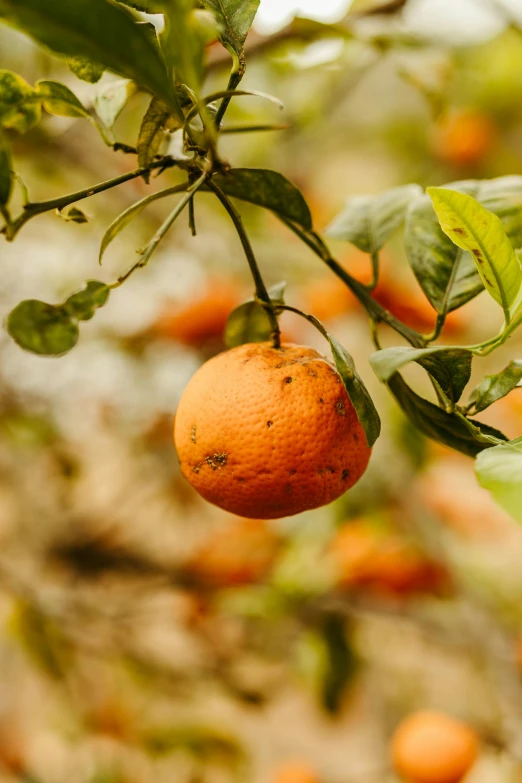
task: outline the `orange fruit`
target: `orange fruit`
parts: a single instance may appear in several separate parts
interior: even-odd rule
[[[321,506],[334,500],[355,484],[366,470],[371,451],[367,445],[364,432],[338,373],[326,358],[311,347],[287,344],[276,350],[268,342],[242,345],[211,358],[194,375],[183,393],[175,417],[174,438],[182,473],[205,500],[240,516],[265,519],[283,517]]]
[[[458,783],[468,772],[473,765],[477,756],[479,744],[476,734],[468,725],[445,714],[433,711],[421,711],[409,715],[396,729],[391,742],[391,755],[394,768],[400,776],[411,783]]]
[[[409,541],[398,533],[381,530],[361,520],[346,525],[337,532],[331,545],[330,550],[338,576],[337,583],[339,587],[350,588],[365,588],[377,593],[400,595],[411,594],[417,592],[436,592],[446,584],[447,577],[443,568],[428,558]]]
[[[260,582],[267,576],[274,564],[280,547],[280,540],[274,531],[269,528],[264,520],[238,519],[217,532],[194,553],[186,568],[187,573],[199,583],[212,587],[234,586]]]
[[[206,288],[197,296],[185,304],[177,306],[173,305],[167,306],[151,329],[153,335],[177,341],[193,347],[199,347],[210,341],[222,340],[224,331],[229,314],[243,299],[240,288],[232,281],[215,280],[210,282]]]
[[[304,762],[296,761],[288,762],[279,767],[273,778],[273,783],[319,783],[319,779],[313,768]]]
[[[457,110],[445,116],[437,126],[433,141],[435,154],[443,161],[454,166],[469,166],[480,162],[490,151],[493,147],[497,134],[496,126],[490,117],[479,110],[471,109]]]
[[[325,321],[347,314],[360,306],[354,295],[342,280],[332,274],[328,277],[313,281],[302,290],[302,310],[312,314],[321,321]]]

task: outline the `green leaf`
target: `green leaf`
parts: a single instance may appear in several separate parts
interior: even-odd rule
[[[68,312],[78,320],[90,320],[94,315],[96,310],[104,305],[107,301],[109,297],[110,291],[109,287],[103,282],[93,280],[87,282],[85,288],[69,297],[66,301],[63,306]]]
[[[54,621],[46,615],[36,606],[25,600],[19,600],[15,605],[9,624],[11,632],[21,644],[36,666],[53,679],[63,679],[72,661],[72,649],[70,644]]]
[[[206,44],[213,38],[217,37],[218,31],[213,16],[201,9],[194,9],[192,0],[178,0],[169,7],[169,11],[165,16],[165,24],[164,29],[160,36],[161,49],[173,80],[187,85],[198,95],[204,75],[204,54]]]
[[[104,66],[83,57],[72,57],[70,56],[66,58],[67,60],[67,64],[72,73],[82,80],[92,84],[97,83],[102,77],[104,70]]]
[[[41,80],[35,84],[38,92],[41,97],[45,110],[52,114],[59,116],[91,118],[88,112],[84,107],[79,100],[69,88],[59,82],[48,80]]]
[[[431,439],[441,443],[469,456],[475,456],[482,450],[497,444],[497,440],[507,440],[502,433],[482,423],[462,417],[455,413],[447,413],[441,408],[419,396],[410,388],[399,374],[395,373],[389,380],[387,385],[400,407],[413,425],[422,433]]]
[[[441,229],[429,195],[423,195],[411,203],[406,216],[405,231],[405,246],[409,262],[428,299],[439,314],[445,314],[463,305],[483,290],[483,284],[471,254],[456,247]],[[522,246],[522,176],[507,176],[485,181],[467,180],[450,183],[444,187],[474,196],[481,204],[500,218],[513,247]]]
[[[12,310],[7,319],[7,331],[21,348],[36,354],[59,356],[68,352],[77,342],[79,335],[77,322],[71,318],[67,311],[61,306],[50,305],[44,302],[32,299],[23,301]]]
[[[173,118],[171,111],[165,103],[155,97],[153,97],[143,118],[139,133],[137,145],[138,157],[138,163],[140,167],[146,167],[152,162],[160,150],[162,144],[165,139],[165,129],[173,130],[180,125],[176,118]],[[150,172],[146,172],[142,175],[146,182],[149,182],[150,176]]]
[[[322,622],[321,637],[324,647],[324,664],[322,676],[322,701],[325,708],[330,714],[336,714],[342,705],[344,695],[353,678],[357,668],[357,659],[353,650],[348,641],[345,627],[347,619],[341,615],[329,613]]]
[[[432,201],[442,229],[458,247],[472,253],[479,273],[486,288],[497,303],[501,305],[508,321],[510,309],[516,300],[522,282],[522,272],[516,255],[499,217],[489,211],[470,196],[450,189],[432,187],[426,190]]]
[[[131,12],[107,0],[33,0],[0,0],[0,18],[26,33],[45,46],[58,53],[75,57],[84,57],[136,82],[160,97],[181,115],[173,87],[161,56]]]
[[[185,185],[181,185],[166,189],[149,195],[132,205],[119,215],[115,219],[107,229],[102,239],[99,255],[99,263],[101,264],[103,256],[108,246],[115,238],[146,206],[154,201],[175,193],[183,192]],[[189,187],[188,182],[185,187]]]
[[[298,224],[307,230],[312,229],[312,220],[309,208],[300,191],[282,175],[277,172],[261,169],[237,168],[225,174],[219,174],[214,176],[212,181],[226,194],[271,210],[277,214]]]
[[[476,472],[480,484],[491,492],[496,502],[518,522],[522,522],[522,437],[513,441],[485,450],[476,459]]]
[[[372,447],[380,434],[381,428],[380,418],[372,399],[362,380],[356,371],[354,361],[346,349],[329,333],[322,330],[327,338],[331,348],[336,368],[342,379],[348,395],[353,405],[360,423],[364,430],[368,446]]]
[[[0,70],[0,127],[9,128],[24,133],[39,122],[41,117],[41,100],[39,94],[23,78],[8,70]]]
[[[249,30],[254,20],[260,0],[202,0],[204,7],[213,13],[220,27],[220,39],[224,46],[232,50],[236,55],[240,55],[243,49],[243,45]]]
[[[499,373],[485,376],[475,389],[471,393],[470,399],[474,404],[474,409],[476,413],[484,410],[498,400],[504,397],[516,387],[522,379],[522,361],[518,360],[513,360]]]
[[[471,255],[457,248],[441,229],[431,200],[428,196],[423,196],[411,203],[406,217],[405,234],[405,246],[409,262],[418,281],[431,304],[439,314],[446,314],[460,307],[482,291],[483,285]]]
[[[61,305],[51,305],[38,300],[25,300],[12,310],[7,319],[7,331],[11,336],[23,349],[40,355],[57,356],[67,353],[76,343],[79,337],[78,320],[90,320],[97,308],[103,306],[107,300],[110,290],[105,284],[98,281],[88,281],[85,289],[71,296]]]
[[[392,189],[381,194],[366,196],[356,196],[349,199],[344,210],[336,217],[326,230],[326,235],[332,238],[349,241],[365,253],[374,253],[381,249],[404,220],[407,207],[414,198],[422,193],[420,186],[415,184],[411,184]]]
[[[118,80],[103,86],[94,98],[94,108],[99,118],[108,129],[112,128],[116,120],[124,108],[128,100],[136,91],[136,86],[133,82],[126,80]]]
[[[4,206],[8,203],[11,193],[13,179],[10,146],[5,134],[0,131],[0,206]]]
[[[227,347],[231,348],[248,342],[263,342],[269,340],[272,332],[271,322],[263,306],[253,298],[251,298],[234,309],[228,317],[224,336]],[[280,282],[268,290],[269,298],[275,306],[284,305],[284,292],[287,282]]]
[[[455,348],[435,347],[420,349],[401,346],[378,351],[370,357],[370,364],[381,381],[386,382],[401,368],[412,361],[422,366],[436,381],[448,399],[453,403],[458,402],[466,385],[471,377],[472,352],[463,348]]]

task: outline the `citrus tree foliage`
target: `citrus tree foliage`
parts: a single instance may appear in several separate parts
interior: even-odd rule
[[[106,229],[99,252],[100,263],[112,240],[152,202],[162,198],[172,204],[171,212],[124,275],[110,285],[90,280],[83,289],[57,304],[33,300],[21,302],[7,318],[7,330],[22,348],[40,355],[58,356],[74,348],[82,321],[92,318],[133,272],[146,265],[178,216],[187,207],[193,234],[195,197],[219,200],[236,229],[254,280],[254,296],[231,314],[227,332],[227,345],[271,339],[277,348],[280,341],[278,318],[285,309],[297,312],[318,328],[329,343],[333,358],[371,446],[380,434],[380,418],[346,348],[311,314],[301,312],[284,300],[284,283],[268,292],[238,209],[238,202],[248,202],[273,213],[356,295],[370,317],[376,351],[370,358],[371,366],[413,424],[427,436],[471,456],[478,456],[478,477],[513,514],[518,509],[522,483],[520,444],[472,418],[512,391],[522,380],[522,362],[515,358],[499,374],[485,377],[465,399],[473,362],[503,344],[522,321],[522,274],[517,250],[522,246],[522,176],[508,176],[489,181],[466,180],[424,190],[413,182],[381,194],[351,197],[325,234],[352,244],[369,256],[373,272],[371,283],[363,284],[337,263],[324,239],[314,230],[311,213],[301,192],[281,172],[236,167],[220,155],[220,137],[230,101],[254,95],[279,103],[276,98],[239,87],[246,68],[245,43],[260,0],[52,0],[0,0],[0,21],[32,37],[39,44],[65,60],[74,76],[96,85],[105,70],[114,74],[114,80],[97,87],[92,107],[86,107],[66,85],[45,79],[31,85],[15,72],[0,70],[0,211],[4,238],[11,243],[28,221],[47,211],[57,211],[65,220],[81,223],[87,219],[78,202],[140,176],[147,184],[153,172],[158,176],[172,167],[185,173],[184,183],[151,193],[125,210]],[[49,201],[33,201],[17,173],[11,150],[11,138],[35,127],[45,113],[87,120],[108,146],[135,158],[135,167],[127,173]],[[418,333],[392,315],[372,295],[379,281],[379,252],[396,232],[402,232],[405,252],[418,283],[433,308],[434,328],[430,335]],[[447,315],[486,290],[499,307],[499,331],[481,344],[465,346],[442,345],[439,340]],[[150,96],[132,147],[119,142],[114,133],[114,123],[130,97],[139,90]],[[207,44],[217,38],[230,57],[230,77],[220,90],[210,93],[205,89]],[[418,395],[400,373],[411,362],[424,369],[434,389],[435,402]],[[394,329],[398,345],[381,350],[378,334],[381,324]],[[20,185],[24,204],[19,214],[12,208],[13,192]],[[173,135],[177,137],[176,154],[166,154],[167,142]],[[154,27],[142,13],[156,14],[162,23]],[[262,125],[240,130],[257,131]]]

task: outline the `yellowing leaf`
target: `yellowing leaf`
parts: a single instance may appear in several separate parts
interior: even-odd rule
[[[489,211],[470,196],[453,190],[432,187],[426,190],[431,199],[442,229],[456,245],[472,254],[485,287],[498,304],[503,308],[507,321],[509,321],[512,308],[516,301],[522,283],[522,272],[514,250],[499,218]]]

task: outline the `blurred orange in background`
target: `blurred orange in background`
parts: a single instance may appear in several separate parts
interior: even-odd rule
[[[336,580],[338,587],[351,589],[355,588],[368,590],[375,593],[400,596],[424,592],[439,592],[449,585],[448,575],[442,566],[434,562],[418,549],[404,536],[397,532],[380,528],[363,518],[346,524],[338,530],[331,545],[330,550],[337,576]]]
[[[167,304],[150,331],[153,336],[176,341],[191,347],[201,347],[210,342],[223,342],[223,334],[230,312],[242,302],[247,297],[243,288],[231,278],[225,279],[209,279],[201,292],[184,304],[178,303]]]
[[[186,573],[198,583],[211,587],[222,587],[242,585],[259,582],[266,578],[275,564],[282,542],[280,537],[265,520],[235,519],[222,528],[214,532],[192,556],[185,566]]]
[[[406,278],[398,272],[396,263],[388,253],[381,253],[379,261],[379,281],[372,293],[373,298],[397,318],[421,333],[433,331],[437,314],[420,288],[411,277]],[[304,311],[314,314],[320,321],[326,321],[356,312],[364,316],[364,309],[345,283],[332,272],[303,286],[299,293]],[[372,271],[370,255],[353,249],[342,262],[346,270],[361,283],[368,285],[372,279]],[[454,335],[462,332],[468,327],[468,318],[461,309],[448,314],[444,328],[445,333]]]
[[[446,526],[464,537],[472,539],[497,540],[512,533],[513,529],[513,519],[497,505],[489,492],[479,486],[475,474],[473,461],[457,454],[452,454],[434,461],[417,480],[417,484],[423,505],[433,513]]]
[[[479,746],[478,739],[474,731],[466,724],[443,713],[432,711],[419,711],[408,716],[398,727],[393,737],[391,745],[391,753],[393,765],[400,776],[410,783],[459,783],[472,767],[478,754]]]
[[[315,771],[310,765],[302,761],[289,761],[280,766],[276,771],[271,783],[320,783],[320,780]]]
[[[455,167],[469,167],[480,163],[493,149],[498,135],[498,131],[492,118],[481,110],[472,108],[454,110],[443,116],[434,129],[432,142],[435,155],[444,162]]]

